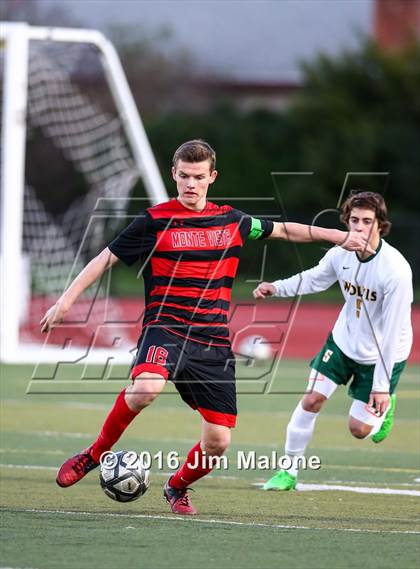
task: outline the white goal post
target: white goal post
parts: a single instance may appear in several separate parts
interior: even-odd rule
[[[63,347],[33,342],[26,344],[20,337],[19,328],[25,294],[25,274],[28,270],[23,251],[24,200],[31,204],[29,210],[40,201],[25,179],[27,136],[27,119],[31,117],[28,107],[30,49],[43,43],[66,45],[80,44],[93,46],[100,62],[118,115],[115,120],[99,110],[72,87],[63,87],[66,81],[60,68],[55,68],[47,57],[32,63],[38,78],[33,81],[35,108],[32,115],[36,130],[46,129],[51,142],[76,165],[75,169],[84,174],[93,188],[90,198],[72,206],[72,213],[60,221],[76,231],[81,211],[85,212],[88,203],[102,199],[126,198],[138,178],[142,180],[150,203],[154,204],[167,200],[167,194],[142,122],[115,48],[103,34],[95,30],[33,27],[25,23],[4,23],[0,24],[0,35],[3,64],[1,159],[1,289],[0,359],[4,362],[53,362],[57,360],[76,361],[85,355],[85,347],[76,347],[62,351]],[[41,222],[48,228],[47,237],[38,235],[40,239],[66,243],[65,236],[60,234],[60,227],[53,227],[47,209],[37,209],[29,239],[35,242]],[[98,348],[89,353],[89,361],[103,361],[110,356],[109,350]],[[48,91],[45,78],[41,73],[49,73],[57,82],[52,90]],[[57,108],[57,102],[61,97],[60,88],[67,107]],[[58,292],[53,287],[49,290],[51,297]],[[75,137],[80,141],[79,149],[74,146]],[[127,362],[131,355],[126,353],[122,359]],[[52,105],[45,115],[45,105]],[[69,276],[68,263],[65,267]]]

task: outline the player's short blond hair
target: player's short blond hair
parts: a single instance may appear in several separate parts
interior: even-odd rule
[[[369,209],[375,212],[381,235],[385,236],[389,234],[392,225],[387,216],[388,216],[385,200],[381,194],[369,191],[357,190],[352,190],[347,198],[344,202],[341,208],[342,213],[340,217],[341,221],[348,225],[349,220],[352,208],[360,208]]]
[[[176,168],[179,160],[191,163],[200,162],[208,160],[210,167],[210,173],[216,168],[216,154],[212,147],[205,141],[201,139],[195,139],[183,143],[174,153],[172,164]]]

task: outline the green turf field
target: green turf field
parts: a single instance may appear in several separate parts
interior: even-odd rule
[[[145,568],[279,568],[373,568],[418,567],[420,558],[419,385],[419,368],[410,367],[402,378],[397,405],[397,422],[390,438],[380,445],[353,439],[347,432],[346,419],[350,402],[343,388],[337,392],[320,417],[309,453],[320,457],[323,466],[317,471],[306,471],[300,478],[305,491],[281,494],[261,491],[258,485],[273,473],[265,470],[237,470],[237,451],[254,452],[260,457],[277,449],[281,456],[284,430],[289,416],[306,384],[307,369],[305,362],[282,362],[275,383],[276,394],[261,394],[262,382],[243,379],[240,384],[238,427],[233,431],[233,444],[228,454],[229,468],[215,473],[195,485],[194,502],[200,512],[200,516],[184,519],[172,515],[162,497],[161,488],[169,472],[166,463],[161,471],[154,463],[149,491],[135,503],[123,505],[112,501],[103,494],[95,471],[73,488],[61,489],[55,484],[55,471],[62,461],[90,443],[95,436],[115,396],[99,391],[118,391],[124,382],[68,382],[78,374],[69,366],[58,381],[32,383],[30,395],[26,392],[33,368],[29,366],[2,366],[1,460],[2,530],[1,567],[44,569],[140,567]],[[175,450],[182,456],[198,439],[199,415],[188,409],[168,385],[169,393],[163,395],[132,424],[116,448],[155,452]],[[250,377],[250,371],[240,367],[238,377]],[[87,374],[95,378],[94,367]],[[52,394],[35,394],[43,390]]]

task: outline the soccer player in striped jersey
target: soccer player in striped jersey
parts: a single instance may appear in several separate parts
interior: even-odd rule
[[[72,485],[97,466],[103,453],[110,450],[136,416],[156,398],[169,379],[173,381],[182,398],[201,414],[201,439],[190,451],[184,464],[165,484],[164,495],[174,513],[188,515],[197,513],[188,495],[188,486],[212,470],[206,457],[222,456],[230,442],[230,431],[236,421],[235,361],[231,350],[227,321],[232,285],[236,274],[241,248],[248,239],[278,238],[301,242],[326,240],[350,249],[363,251],[368,245],[364,235],[291,223],[280,223],[254,218],[226,205],[218,206],[207,200],[207,193],[217,176],[214,151],[205,141],[195,140],[185,143],[178,148],[173,158],[172,175],[177,187],[177,198],[145,210],[96,257],[80,273],[54,306],[49,309],[41,321],[41,331],[47,332],[64,319],[69,309],[83,291],[99,278],[110,267],[120,259],[128,266],[140,261],[145,284],[145,315],[137,352],[131,373],[132,384],[122,391],[106,419],[96,441],[88,448],[66,461],[58,471],[57,482],[62,488]]]
[[[322,349],[312,361],[308,390],[294,411],[287,428],[285,450],[290,460],[291,469],[278,471],[264,486],[264,490],[293,490],[296,486],[299,461],[311,439],[317,417],[323,405],[339,385],[349,385],[349,394],[353,399],[349,414],[349,430],[354,437],[361,439],[371,437],[377,444],[387,437],[393,425],[396,396],[394,393],[410,352],[412,343],[411,306],[413,296],[411,268],[401,253],[382,239],[388,234],[391,224],[388,220],[386,205],[382,196],[373,192],[353,191],[343,205],[341,218],[351,231],[359,232],[367,237],[375,254],[345,251],[336,247],[330,249],[317,266],[292,277],[270,283],[261,283],[254,291],[254,298],[264,298],[272,296],[286,297],[320,292],[339,282],[345,302],[333,329]]]

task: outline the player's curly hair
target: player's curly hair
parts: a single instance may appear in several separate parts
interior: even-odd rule
[[[191,163],[200,162],[209,160],[210,164],[210,173],[216,168],[216,154],[212,147],[205,141],[201,139],[195,139],[183,143],[175,152],[173,158],[172,163],[175,169],[179,160]]]
[[[349,195],[341,207],[341,214],[340,218],[343,223],[348,224],[352,208],[363,208],[372,210],[375,212],[381,236],[385,236],[389,234],[392,225],[387,216],[387,209],[384,198],[381,194],[369,191],[357,190],[351,190]]]

